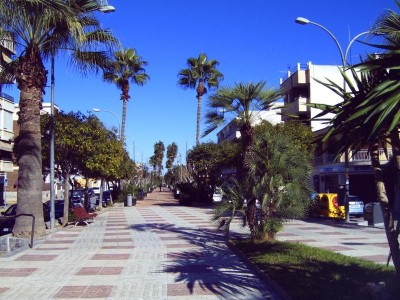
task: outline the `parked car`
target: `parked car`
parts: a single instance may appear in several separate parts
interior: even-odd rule
[[[364,213],[364,203],[359,196],[349,195],[349,215],[356,216],[362,216]]]
[[[55,209],[55,219],[59,220],[60,219],[64,216],[64,200],[62,199],[56,199],[55,201],[54,199]],[[46,204],[49,211],[50,213],[51,209],[51,202],[50,200],[45,203]]]
[[[2,212],[1,211],[0,222],[0,236],[8,234],[12,232],[15,222],[15,218],[17,210],[17,204],[12,204],[12,205],[8,207],[6,211]],[[44,221],[49,223],[50,219],[50,211],[45,203],[43,203],[43,209]]]
[[[94,190],[91,188],[87,189],[77,189],[71,190],[69,191],[70,203],[72,207],[82,207],[84,206],[85,194],[87,191],[89,199],[89,203],[95,203],[97,199],[97,197],[95,194]]]
[[[109,190],[105,190],[104,192],[103,190],[102,205],[104,206],[108,205],[111,201],[111,192]],[[96,205],[99,205],[100,193],[98,194],[96,194]]]
[[[213,194],[213,201],[214,203],[218,203],[222,201],[223,195],[223,193],[222,189],[217,187],[216,189],[215,187],[215,190]]]

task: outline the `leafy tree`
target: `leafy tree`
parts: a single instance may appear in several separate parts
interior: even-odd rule
[[[212,202],[212,195],[216,186],[222,183],[221,173],[224,168],[235,167],[237,158],[239,156],[240,148],[237,144],[230,142],[224,142],[216,145],[213,141],[208,143],[203,143],[196,146],[188,152],[187,159],[187,163],[192,167],[194,178],[197,184],[198,198],[199,202]]]
[[[20,91],[19,112],[20,137],[18,141],[18,163],[19,167],[17,200],[18,204],[17,213],[32,213],[36,216],[35,221],[35,236],[41,236],[45,234],[45,225],[43,220],[42,197],[42,169],[40,123],[40,109],[47,80],[47,72],[43,63],[45,59],[62,51],[70,52],[72,60],[77,69],[86,73],[90,71],[97,71],[107,59],[107,51],[118,42],[109,32],[102,29],[94,14],[102,6],[96,1],[85,0],[79,1],[67,1],[60,0],[48,1],[28,0],[24,1],[14,0],[0,1],[0,16],[1,36],[7,31],[7,38],[12,37],[11,43],[16,46],[18,57],[10,64],[3,65],[4,74],[12,74]],[[25,237],[30,236],[31,226],[31,221],[29,217],[17,218],[13,231],[14,236]]]
[[[83,158],[80,154],[80,146],[87,142],[86,136],[81,133],[85,118],[80,112],[76,113],[71,112],[67,114],[60,112],[54,116],[55,147],[54,152],[55,155],[54,160],[57,171],[61,173],[64,180],[64,209],[63,226],[67,225],[68,221],[69,196],[70,176],[73,174],[79,174]],[[49,147],[50,143],[50,116],[46,114],[41,116],[42,150],[44,166],[44,174],[48,173],[50,151]]]
[[[128,49],[117,51],[113,54],[115,59],[108,61],[106,70],[103,75],[104,81],[114,83],[122,90],[121,99],[123,103],[122,116],[121,136],[121,140],[124,140],[125,130],[127,103],[131,97],[129,94],[130,86],[130,82],[134,83],[139,86],[145,85],[149,77],[144,68],[148,63],[138,56],[135,49],[128,48]]]
[[[182,88],[187,89],[187,88],[194,89],[196,88],[198,104],[197,113],[196,145],[200,144],[200,129],[201,115],[202,97],[207,91],[205,84],[209,89],[213,88],[218,87],[220,81],[223,80],[223,74],[215,68],[220,64],[217,60],[208,60],[207,55],[203,53],[201,53],[198,58],[191,57],[187,61],[187,69],[183,69],[179,71],[178,76],[178,83]]]
[[[221,87],[213,94],[209,96],[209,111],[206,115],[206,123],[209,125],[204,134],[206,136],[227,121],[231,121],[234,117],[235,123],[239,128],[241,135],[241,155],[239,161],[238,175],[242,185],[247,180],[250,172],[249,168],[244,159],[249,154],[250,148],[254,143],[254,130],[253,125],[257,119],[261,110],[269,109],[281,96],[281,91],[273,88],[265,89],[266,82],[262,81],[257,83],[238,83],[231,87]],[[247,185],[247,193],[244,198],[248,200],[247,214],[250,230],[254,236],[256,233],[256,209],[255,207],[256,199],[252,194],[252,182]],[[231,115],[231,119],[227,118]]]
[[[92,178],[101,180],[100,199],[102,199],[103,186],[103,182],[118,181],[121,179],[129,179],[133,177],[134,168],[134,164],[121,142],[114,133],[106,129],[103,124],[97,117],[91,115],[86,119],[85,124],[86,131],[84,134],[87,140],[82,146],[81,152],[82,162],[81,170],[86,178]],[[99,206],[101,210],[101,202]]]
[[[63,226],[68,223],[69,192],[70,180],[70,175],[75,174],[84,174],[85,177],[109,181],[121,179],[126,179],[131,176],[133,168],[133,163],[115,134],[105,128],[98,118],[92,115],[88,117],[79,112],[75,113],[71,112],[67,114],[61,112],[56,114],[54,119],[55,131],[55,166],[62,175],[64,179],[64,210]],[[49,166],[50,116],[46,114],[41,116],[42,145],[42,149],[44,166]],[[49,172],[48,167],[44,167],[44,174]]]

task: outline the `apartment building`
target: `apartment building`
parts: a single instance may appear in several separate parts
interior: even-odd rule
[[[325,82],[329,79],[339,84],[343,84],[343,78],[339,70],[339,66],[314,65],[310,62],[306,64],[297,64],[295,68],[289,70],[286,76],[280,80],[280,86],[283,90],[285,94],[284,99],[284,106],[282,109],[282,121],[289,120],[292,115],[296,116],[306,124],[318,135],[324,135],[328,129],[326,121],[311,120],[321,111],[306,105],[308,103],[328,104],[333,105],[342,101],[341,97],[317,81],[318,80]],[[337,193],[340,187],[345,187],[346,181],[345,155],[338,157],[333,153],[324,151],[330,143],[334,143],[338,141],[332,139],[325,144],[317,145],[314,162],[313,181],[315,190],[321,193],[326,192]],[[356,152],[349,148],[348,155],[349,194],[360,196],[366,202],[370,202],[375,200],[376,196],[373,173],[371,166],[369,153],[366,149]],[[388,160],[382,148],[380,157],[382,165]],[[389,149],[389,156],[390,158],[391,149]]]

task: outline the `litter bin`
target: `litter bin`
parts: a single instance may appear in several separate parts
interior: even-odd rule
[[[128,194],[127,197],[127,206],[130,207],[132,206],[132,194]]]
[[[369,203],[365,205],[364,218],[364,220],[368,221],[368,225],[371,226],[375,226],[379,224],[383,224],[384,223],[381,208],[381,206],[379,202],[372,202],[374,203]]]
[[[135,196],[134,198],[132,194],[128,194],[127,197],[127,205],[128,207],[135,206],[136,204],[136,200]]]

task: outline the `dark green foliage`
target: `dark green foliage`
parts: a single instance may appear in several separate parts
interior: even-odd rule
[[[221,173],[224,168],[235,168],[240,149],[238,144],[230,142],[225,142],[218,144],[211,142],[207,143],[203,143],[198,145],[188,152],[187,158],[187,162],[193,171],[193,175],[198,190],[196,200],[200,202],[211,203],[212,201],[212,195],[216,186],[221,185],[222,181]]]

